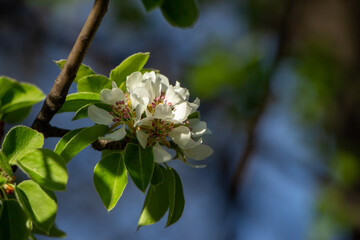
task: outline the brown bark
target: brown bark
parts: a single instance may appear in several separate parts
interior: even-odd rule
[[[62,106],[65,101],[67,95],[70,87],[74,79],[92,40],[107,10],[109,4],[109,0],[95,0],[93,7],[71,51],[68,57],[65,65],[55,81],[51,90],[46,98],[41,110],[32,124],[32,128],[40,132],[44,133],[45,137],[58,136],[66,133],[66,130],[55,128],[50,125],[51,120],[55,114]]]

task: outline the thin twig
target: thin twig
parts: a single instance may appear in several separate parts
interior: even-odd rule
[[[75,77],[90,44],[107,10],[109,4],[109,0],[95,0],[93,7],[68,57],[65,65],[55,81],[51,90],[46,98],[41,110],[32,125],[32,128],[37,130],[45,134],[52,129],[50,122],[55,114],[62,106],[65,101],[67,95],[70,87]]]
[[[281,60],[283,57],[288,44],[289,36],[289,24],[292,11],[294,5],[296,0],[289,0],[284,15],[279,27],[278,34],[278,38],[277,51],[272,64],[267,75],[265,90],[261,103],[256,112],[253,118],[250,122],[247,129],[247,137],[243,153],[239,158],[237,166],[231,181],[230,190],[230,196],[235,197],[237,192],[238,187],[243,178],[246,169],[250,161],[252,153],[253,153],[256,146],[256,130],[259,123],[263,115],[269,104],[272,95],[271,90],[271,80],[277,69]]]

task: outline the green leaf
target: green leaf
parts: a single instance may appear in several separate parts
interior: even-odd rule
[[[145,7],[146,11],[150,11],[156,8],[157,7],[161,6],[163,4],[164,0],[142,0],[142,2]]]
[[[11,78],[6,77],[4,76],[0,76],[0,87],[1,85],[0,92],[0,100],[2,100],[2,98],[7,91],[12,88],[13,85],[18,84],[17,81]]]
[[[15,163],[17,158],[18,158],[24,153],[28,150],[42,147],[44,142],[44,138],[42,134],[32,129],[25,126],[16,126],[9,131],[5,137],[2,147],[2,151],[8,159],[11,164]]]
[[[3,114],[6,114],[17,110],[26,108],[31,106],[41,101],[45,98],[45,96],[41,90],[37,87],[34,85],[26,83],[16,83],[18,84],[13,84],[11,88],[7,90],[2,98],[2,110]]]
[[[96,93],[88,92],[83,92],[79,93],[69,94],[66,98],[66,100],[61,108],[57,113],[68,112],[75,112],[77,111],[84,106],[90,103],[95,103],[100,102],[100,94]]]
[[[79,80],[78,82],[77,89],[78,87],[78,92],[87,92],[100,93],[102,89],[111,89],[112,87],[112,82],[106,77],[102,75],[90,75]]]
[[[108,112],[112,111],[111,107],[110,105],[99,102],[100,103],[88,104],[87,104],[80,108],[75,114],[75,115],[72,120],[76,120],[89,117],[88,116],[88,108],[90,105],[94,105],[98,107],[108,111]]]
[[[54,151],[62,157],[65,161],[67,163],[76,155],[85,148],[92,143],[97,140],[99,136],[102,136],[109,132],[109,128],[104,125],[96,125],[86,128],[80,129],[82,130],[76,129],[75,133],[72,131],[65,135],[59,142]]]
[[[144,149],[139,145],[130,143],[126,146],[124,158],[125,160],[125,164],[131,178],[137,187],[143,192],[145,192],[148,185],[151,179],[153,173],[154,165],[154,159],[152,147]]]
[[[21,122],[28,116],[31,110],[31,107],[27,107],[23,108],[13,111],[3,114],[3,116],[1,118],[1,120],[7,123],[10,123],[15,124]]]
[[[16,200],[6,200],[2,202],[2,212],[0,216],[0,239],[13,240],[27,240],[29,235],[29,231],[26,225],[27,217],[25,213],[19,204]]]
[[[84,77],[91,75],[94,75],[95,73],[89,66],[82,64],[81,64],[78,71],[76,76],[74,80],[75,83],[79,83],[77,82]],[[55,61],[55,62],[61,70],[62,70],[65,65],[66,61],[65,59],[60,59],[62,60]]]
[[[78,128],[80,129],[76,129],[69,132],[62,137],[57,144],[54,150],[55,153],[60,154],[64,149],[66,145],[71,139],[72,138],[77,134],[85,128]]]
[[[4,177],[0,175],[0,188],[4,187],[3,186],[7,181],[8,180]],[[0,212],[1,214],[1,210]]]
[[[167,173],[168,179],[167,177],[169,196],[169,212],[166,227],[167,227],[173,224],[179,220],[183,212],[184,208],[185,202],[181,180],[179,176],[175,170],[171,168],[167,170],[168,175]]]
[[[194,0],[165,0],[162,6],[161,7],[162,13],[165,18],[171,25],[184,28],[193,26],[197,19],[199,14],[197,5],[196,4]]]
[[[160,184],[163,180],[163,178],[164,178],[162,173],[161,166],[159,164],[155,163],[154,166],[154,170],[153,175],[151,179],[151,183],[152,185],[156,185]]]
[[[146,196],[142,212],[139,219],[138,224],[138,230],[142,226],[146,225],[150,225],[155,223],[159,221],[163,217],[167,210],[169,206],[169,199],[167,181],[163,181],[163,182],[155,186],[151,185],[150,186]],[[161,169],[165,177],[166,175],[166,171],[162,166]]]
[[[29,180],[22,182],[16,186],[15,191],[16,196],[24,210],[36,226],[44,232],[48,233],[55,220],[57,208],[57,202],[55,194],[52,192],[43,188],[39,185],[33,181]]]
[[[128,179],[123,159],[122,154],[118,153],[111,153],[102,158],[100,162],[96,165],[94,170],[93,181],[96,189],[107,210],[110,211],[115,207],[123,192],[127,184]]]
[[[19,159],[18,159],[17,163],[22,170],[26,173],[36,182],[42,186],[50,190],[62,191],[66,189],[66,185],[68,178],[66,164],[63,158],[49,149],[34,149],[27,152]]]
[[[110,79],[111,81],[115,81],[118,87],[119,85],[119,88],[121,84],[126,81],[127,76],[128,76],[132,73],[138,71],[140,71],[146,63],[149,57],[150,53],[146,52],[148,53],[137,53],[132,55],[127,58],[118,66],[110,72]]]
[[[11,177],[13,176],[13,172],[11,167],[7,158],[0,149],[0,167],[4,172],[5,170],[5,173]]]
[[[50,229],[48,233],[47,233],[35,226],[33,226],[32,233],[43,235],[45,235],[51,237],[63,238],[66,237],[66,233],[59,229],[58,228],[56,225],[57,224],[53,224]]]

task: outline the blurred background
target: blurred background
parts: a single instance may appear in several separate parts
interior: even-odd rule
[[[87,147],[68,164],[69,180],[67,191],[57,193],[59,208],[56,222],[59,228],[67,232],[67,239],[108,240],[127,239],[286,240],[360,240],[360,0],[199,0],[200,17],[192,29],[171,28],[158,9],[147,14],[140,0],[113,0],[84,60],[96,72],[106,75],[126,57],[139,51],[152,53],[146,66],[158,69],[173,83],[177,80],[191,91],[191,99],[201,98],[201,118],[206,121],[212,132],[205,140],[215,151],[211,158],[204,161],[208,166],[203,169],[195,169],[174,160],[169,164],[178,171],[182,179],[186,202],[183,216],[174,226],[164,229],[165,221],[135,231],[145,197],[130,181],[115,209],[107,213],[92,183],[92,173],[101,153]],[[46,94],[60,71],[53,60],[66,58],[93,4],[93,0],[0,0],[0,74],[38,85]],[[84,119],[71,122],[72,114],[64,113],[55,116],[51,125],[72,129],[92,125],[91,121]],[[23,124],[29,127],[42,106],[38,103]],[[46,140],[46,147],[53,149],[59,139],[54,138]],[[72,85],[71,92],[75,92],[77,87]],[[6,131],[13,126],[7,124]]]

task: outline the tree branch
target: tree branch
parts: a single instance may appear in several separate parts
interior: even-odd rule
[[[93,7],[68,57],[64,67],[56,79],[52,88],[45,100],[41,110],[32,124],[32,128],[47,135],[47,130],[52,133],[54,127],[49,124],[55,114],[62,106],[65,101],[67,94],[87,51],[90,44],[107,10],[109,4],[109,0],[95,0]],[[53,135],[49,134],[49,137]]]
[[[277,51],[272,64],[267,75],[265,90],[261,103],[258,108],[253,118],[250,122],[247,129],[247,137],[243,153],[239,158],[238,163],[230,184],[230,196],[235,197],[237,192],[239,183],[242,181],[243,177],[251,158],[252,153],[253,153],[256,146],[256,130],[259,122],[264,113],[267,108],[270,101],[271,95],[271,80],[277,69],[279,64],[285,53],[288,44],[289,36],[289,31],[290,19],[294,5],[296,0],[289,0],[284,13],[283,17],[279,26],[278,32],[278,36]]]
[[[119,141],[112,141],[102,140],[98,140],[93,143],[92,142],[92,147],[96,150],[101,151],[106,149],[111,150],[121,150],[125,149],[126,145],[130,140],[130,138],[129,137],[125,137],[125,138]]]

